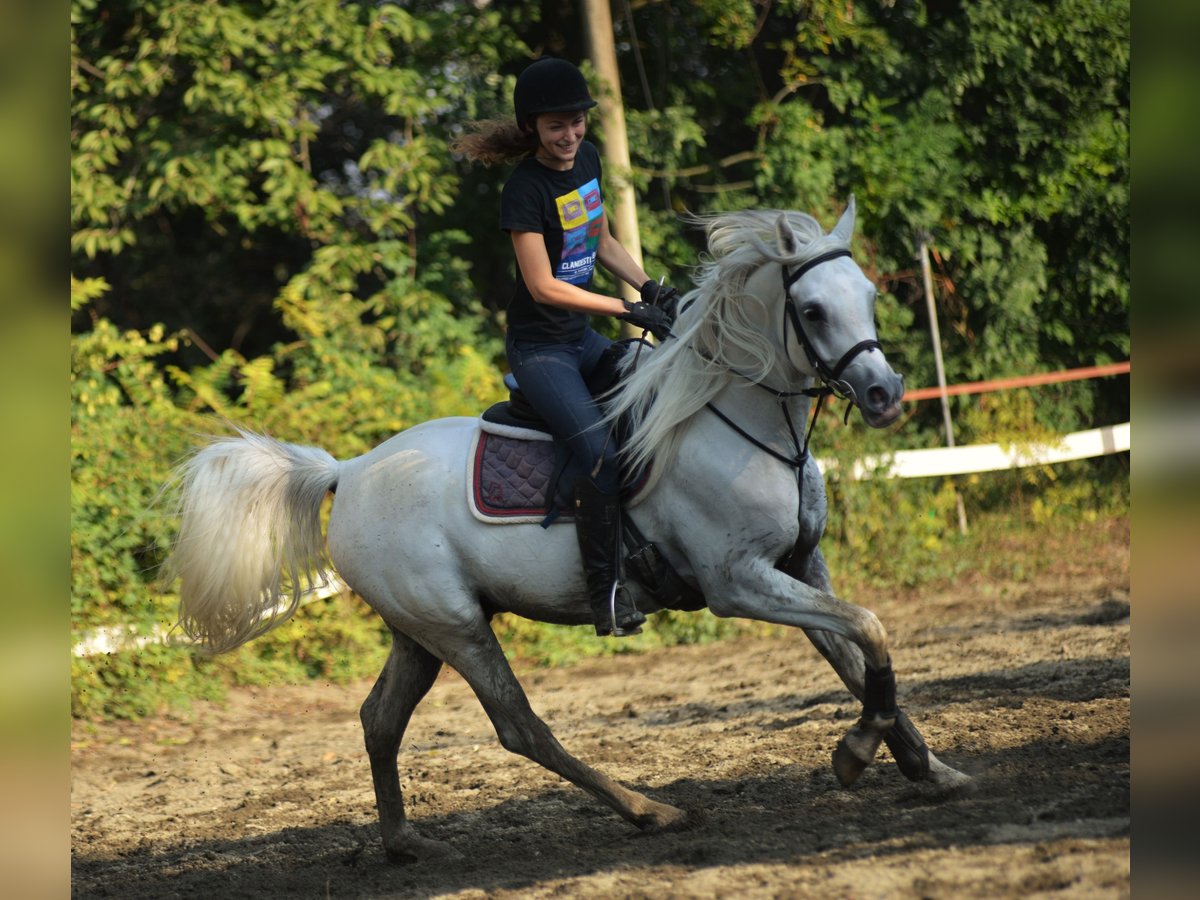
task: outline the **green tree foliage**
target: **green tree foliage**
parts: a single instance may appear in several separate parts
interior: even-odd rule
[[[860,202],[858,256],[885,291],[880,318],[890,349],[914,387],[935,383],[917,249],[923,237],[931,248],[950,381],[983,379],[1129,358],[1128,206],[1129,10],[1128,0],[1039,0],[923,3],[910,0],[832,0],[645,2],[613,7],[644,251],[652,273],[665,270],[682,283],[701,248],[698,235],[682,230],[677,215],[751,207],[806,209],[830,223],[851,192]],[[1128,382],[1110,379],[1046,391],[1034,414],[1041,423],[1063,429],[1119,421],[1128,415]],[[521,26],[530,42],[579,59],[587,54],[580,23],[549,3],[536,26]],[[475,267],[476,287],[488,308],[503,308],[506,258],[504,247]],[[477,246],[495,247],[494,220],[457,221]],[[480,197],[495,197],[505,173],[464,170]],[[932,403],[918,411],[917,423],[935,440],[940,417]],[[511,81],[497,83],[489,108],[504,109]]]
[[[762,84],[747,122],[758,127],[752,187],[739,188],[738,205],[775,205],[822,211],[854,191],[859,200],[861,241],[877,272],[921,326],[926,316],[914,255],[922,235],[935,249],[951,381],[970,380],[1128,358],[1128,150],[1129,6],[1117,2],[828,3],[783,4],[747,28],[749,4],[701,4],[708,16],[720,18]],[[1044,420],[1065,428],[1089,423],[1098,397],[1104,422],[1127,413],[1126,384],[1101,382],[1074,391],[1043,410]],[[910,383],[933,384],[932,364],[925,343],[904,347]],[[736,133],[735,108],[726,92],[723,134]],[[750,147],[720,146],[722,157]],[[704,198],[683,196],[690,207]]]
[[[398,4],[342,4],[335,0],[247,3],[93,3],[73,3],[72,89],[73,343],[72,361],[73,621],[78,633],[113,624],[144,634],[169,623],[173,599],[155,581],[170,532],[169,506],[157,499],[173,462],[222,421],[244,424],[353,456],[410,424],[439,415],[476,412],[500,393],[496,338],[484,331],[479,305],[469,288],[462,233],[424,228],[423,221],[453,203],[458,186],[436,116],[476,92],[474,80],[493,70],[487,55],[512,53],[503,30],[465,29],[489,36],[486,48],[462,44],[463,65],[440,50],[456,16],[444,10],[418,15]],[[154,696],[120,701],[130,681],[178,683],[193,671],[187,659],[167,653],[143,653],[76,664],[76,710],[143,711]],[[379,644],[377,624],[359,637],[362,649]],[[477,26],[496,13],[479,12]]]
[[[447,150],[469,120],[508,115],[514,76],[541,51],[587,62],[582,17],[575,5],[537,0],[490,2],[295,0],[72,1],[72,610],[77,632],[113,624],[143,632],[171,622],[173,597],[154,582],[173,526],[159,487],[199,435],[240,423],[349,457],[416,422],[443,414],[473,414],[500,395],[501,342],[513,257],[496,221],[504,170],[473,167]],[[750,207],[802,208],[830,224],[851,192],[859,199],[856,257],[880,286],[879,334],[912,387],[935,382],[916,247],[931,246],[947,368],[952,383],[1128,358],[1129,5],[1127,0],[772,0],[640,0],[612,6],[647,269],[685,287],[702,245],[678,216]],[[363,606],[346,599],[304,609],[296,622],[224,662],[203,663],[168,647],[75,663],[77,712],[134,715],[214,681],[306,674],[342,678],[374,666],[387,640]],[[946,551],[953,495],[946,483],[844,485],[831,483],[831,555],[859,561],[907,559],[905,572],[870,572],[914,583]],[[1018,441],[1128,417],[1127,381],[1113,379],[954,401],[959,440]],[[1080,464],[1065,481],[1047,468],[959,485],[982,508],[1028,491],[1044,519],[1057,504],[1081,504],[1101,495],[1096,466]],[[827,413],[813,440],[833,460],[886,452],[898,438],[840,426]],[[904,446],[941,444],[937,404],[918,404],[905,426]],[[558,640],[513,622],[501,626],[535,656],[572,657]],[[666,639],[707,640],[725,629],[680,613],[660,623]]]

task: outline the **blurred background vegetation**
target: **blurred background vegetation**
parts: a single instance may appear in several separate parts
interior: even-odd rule
[[[510,246],[496,223],[503,170],[471,167],[447,149],[469,120],[508,115],[515,74],[544,51],[587,64],[581,4],[557,0],[442,2],[73,0],[71,68],[71,559],[73,639],[113,625],[143,636],[173,623],[175,596],[156,580],[174,524],[160,493],[174,463],[207,435],[237,423],[347,458],[428,417],[476,413],[502,395],[504,309],[513,273]],[[829,227],[852,192],[859,204],[855,257],[880,287],[879,333],[912,388],[936,383],[917,249],[929,241],[949,383],[1042,372],[1129,359],[1129,3],[1125,0],[612,0],[647,272],[686,289],[702,244],[678,215],[757,206],[810,211]],[[1009,528],[1063,529],[1128,512],[1128,456],[964,478],[832,483],[828,555],[843,595],[950,580]],[[294,621],[226,658],[204,659],[170,643],[72,659],[73,710],[77,716],[141,716],[236,683],[374,675],[389,639],[365,603],[346,596],[304,606]],[[1127,377],[951,398],[958,442],[1025,442],[1130,418]],[[513,655],[547,663],[674,642],[711,640],[744,628],[698,613],[656,616],[647,635],[624,644],[510,619],[496,623]],[[937,402],[912,404],[902,424],[882,434],[826,414],[813,439],[817,454],[835,459],[944,443]],[[962,494],[973,532],[958,535],[954,490]]]

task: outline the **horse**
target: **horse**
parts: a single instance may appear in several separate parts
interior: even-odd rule
[[[607,421],[628,423],[622,451],[631,467],[649,466],[650,478],[626,513],[688,588],[714,614],[800,627],[862,705],[862,714],[831,753],[839,783],[851,786],[885,741],[905,777],[951,791],[970,779],[932,754],[911,719],[898,707],[886,630],[873,612],[836,598],[819,542],[827,520],[824,482],[801,430],[812,404],[832,394],[854,403],[869,427],[886,427],[901,415],[902,379],[890,368],[875,331],[875,289],[849,254],[856,210],[853,196],[828,234],[811,216],[795,211],[750,210],[701,219],[709,243],[692,288],[681,300],[672,335],[652,350],[625,355],[622,386],[607,400]],[[383,618],[393,637],[389,657],[360,711],[385,853],[395,863],[435,858],[455,851],[420,834],[406,817],[398,767],[399,749],[410,717],[445,663],[457,671],[478,697],[505,749],[531,759],[582,789],[643,831],[686,829],[697,815],[628,788],[569,754],[533,710],[489,623],[500,612],[565,625],[591,625],[577,543],[571,527],[483,523],[467,509],[469,457],[480,421],[457,416],[417,424],[354,459],[339,461],[320,448],[293,445],[247,430],[208,441],[177,469],[180,527],[167,565],[180,580],[179,622],[186,635],[212,653],[230,650],[282,623],[296,610],[303,589],[330,567]],[[631,578],[627,586],[643,612],[660,610],[659,596]],[[328,492],[335,494],[323,540],[320,510]]]

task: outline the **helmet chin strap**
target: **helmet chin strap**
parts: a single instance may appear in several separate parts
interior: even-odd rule
[[[840,377],[844,370],[860,353],[875,349],[882,349],[882,345],[877,339],[866,339],[854,345],[831,367],[822,359],[805,330],[790,294],[791,287],[807,272],[818,265],[839,258],[852,256],[848,250],[835,250],[813,258],[790,273],[786,264],[781,265],[784,291],[784,320],[783,325],[785,354],[788,354],[788,321],[790,320],[810,365],[821,382],[840,398],[848,400],[855,405],[858,401],[853,387]]]

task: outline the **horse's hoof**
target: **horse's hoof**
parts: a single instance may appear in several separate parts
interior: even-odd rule
[[[866,768],[869,762],[856,755],[847,743],[847,739],[843,738],[839,742],[832,754],[832,763],[835,775],[842,786],[847,788],[853,785]]]
[[[951,767],[934,758],[931,763],[930,772],[926,783],[931,785],[938,796],[946,797],[971,795],[978,788],[978,784],[972,776]]]
[[[657,804],[653,812],[642,817],[635,823],[644,833],[653,834],[686,830],[697,824],[700,816],[695,812],[664,804]]]
[[[385,854],[390,863],[398,865],[406,865],[423,862],[458,858],[462,855],[447,842],[424,838],[411,829],[406,829],[401,839],[390,846],[385,846]]]
[[[873,760],[885,734],[893,727],[896,718],[875,715],[868,718],[865,714],[839,742],[832,755],[834,771],[840,783],[845,787],[851,786]]]
[[[704,811],[699,809],[690,808],[688,809],[675,809],[677,815],[660,830],[674,832],[689,830],[704,823]]]

